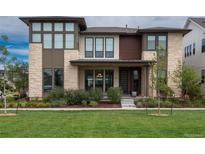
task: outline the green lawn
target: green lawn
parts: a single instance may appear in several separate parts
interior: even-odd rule
[[[0,117],[0,137],[205,137],[205,111],[174,111],[173,116],[165,117],[159,117],[147,116],[144,111],[20,111],[16,117]]]

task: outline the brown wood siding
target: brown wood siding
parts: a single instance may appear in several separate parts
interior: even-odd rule
[[[142,39],[141,36],[120,36],[120,39],[119,44],[120,42],[119,49],[119,58],[125,60],[132,59],[136,59],[140,60],[141,58],[141,54],[142,50],[141,45],[142,41],[140,40]]]
[[[64,51],[62,50],[58,50],[60,51],[56,50],[57,51],[53,50],[43,50],[43,61],[42,59],[43,64],[43,68],[64,68]]]

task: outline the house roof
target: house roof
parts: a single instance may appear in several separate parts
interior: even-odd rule
[[[187,21],[191,21],[190,20],[196,23],[203,28],[205,28],[205,18],[199,17],[201,18],[194,18],[190,17],[190,19],[189,17]],[[187,26],[188,22],[184,25]]]
[[[157,27],[141,28],[134,28],[118,27],[88,27],[86,30],[81,32],[83,34],[102,34],[100,33],[104,34],[108,33],[108,34],[112,33],[117,34],[135,34],[140,33],[153,32],[151,33],[158,32],[176,32],[185,34],[191,31],[192,30],[180,28],[166,27]]]
[[[32,16],[30,17],[19,17],[20,21],[21,20],[28,25],[29,25],[30,22],[41,21],[67,21],[78,22],[81,29],[81,30],[85,30],[87,27],[84,17],[72,17],[68,16],[70,17],[66,16]]]
[[[111,65],[115,64],[120,65],[118,64],[134,65],[151,65],[151,64],[156,62],[153,60],[128,60],[112,59],[76,59],[78,60],[73,60],[69,61],[72,63],[70,64],[77,65],[86,65],[101,64],[109,64],[107,65],[113,64]]]

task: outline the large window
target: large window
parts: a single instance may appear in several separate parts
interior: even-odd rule
[[[158,36],[158,44],[159,48],[161,48],[165,50],[166,50],[167,46],[167,44],[166,46],[167,42],[166,38],[168,37],[164,36]]]
[[[156,39],[156,37],[151,35],[148,35],[147,38],[147,49],[150,50],[155,50],[156,46],[155,48],[156,43],[155,45]]]
[[[54,70],[54,74],[55,82],[54,83],[55,87],[63,87],[63,75],[64,77],[63,69],[59,68],[55,68]]]
[[[43,31],[52,31],[52,23],[43,23]]]
[[[105,38],[105,57],[108,58],[113,58],[114,56],[114,38]]]
[[[201,70],[201,83],[204,84],[205,82],[205,69]]]
[[[189,54],[191,57],[192,53],[192,45],[189,45],[190,54]]]
[[[32,34],[32,42],[41,42],[41,34]]]
[[[113,87],[114,77],[114,71],[112,70],[108,70],[110,69],[106,70],[100,69],[101,70],[95,69],[97,70],[85,70],[85,89],[88,90],[96,88],[106,92],[110,87]]]
[[[85,89],[88,90],[93,89],[93,80],[94,82],[93,70],[85,70]]]
[[[61,49],[63,48],[63,34],[55,34],[54,37],[54,48]]]
[[[195,50],[196,46],[195,48],[195,43],[193,43],[193,55],[195,55]]]
[[[205,38],[203,39],[202,40],[202,53],[204,53],[205,51]]]
[[[103,58],[104,56],[104,39],[102,38],[95,38],[95,57],[98,58]]]
[[[85,57],[88,58],[92,58],[93,56],[93,38],[85,38]]]
[[[43,69],[43,90],[44,92],[48,92],[52,90],[52,69]]]
[[[63,23],[54,23],[54,31],[63,31]]]
[[[74,34],[66,34],[66,38],[65,47],[67,49],[73,49],[74,47]]]
[[[111,87],[113,87],[113,70],[105,70],[105,91],[106,91]]]
[[[41,23],[32,23],[32,31],[41,31]]]
[[[43,47],[47,49],[48,49],[52,48],[52,34],[43,34]]]
[[[74,23],[66,23],[65,26],[65,30],[68,31],[74,31]]]

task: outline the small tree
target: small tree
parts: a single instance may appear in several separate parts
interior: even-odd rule
[[[191,100],[192,99],[200,96],[201,95],[200,80],[199,76],[197,74],[192,68],[187,66],[184,64],[181,65],[180,61],[179,63],[176,70],[174,71],[173,76],[173,80],[177,85],[179,89],[181,89],[183,99],[187,94]]]

